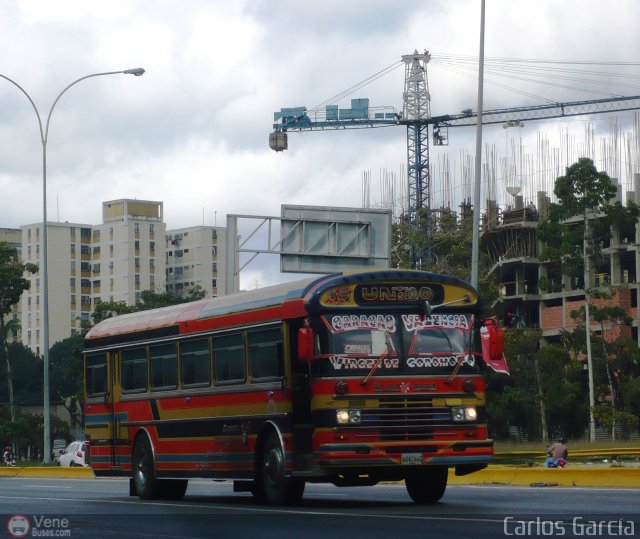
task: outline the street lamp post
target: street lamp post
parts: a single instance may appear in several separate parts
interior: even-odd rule
[[[7,76],[0,74],[0,77],[6,80],[15,86],[24,94],[31,104],[36,114],[40,133],[42,148],[42,177],[43,199],[43,248],[42,269],[43,291],[43,338],[42,342],[43,350],[43,409],[44,431],[44,464],[51,463],[50,444],[50,416],[49,373],[49,319],[48,286],[48,232],[47,209],[47,189],[46,185],[47,175],[47,146],[51,116],[56,105],[63,95],[74,85],[86,79],[101,76],[117,74],[130,74],[137,77],[143,75],[145,71],[142,67],[126,70],[96,73],[84,76],[74,81],[64,88],[56,97],[49,111],[44,128],[39,110],[30,95],[16,82]]]

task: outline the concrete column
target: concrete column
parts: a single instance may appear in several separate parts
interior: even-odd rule
[[[546,192],[542,191],[537,191],[537,205],[539,217],[540,220],[544,220],[548,217],[549,197],[547,197]]]
[[[622,276],[620,260],[620,254],[616,251],[610,255],[610,286],[619,286],[622,282]],[[615,235],[618,235],[617,231]]]
[[[522,265],[516,269],[515,275],[516,281],[516,290],[515,290],[517,295],[521,295],[525,293],[524,279],[525,279],[523,268]]]

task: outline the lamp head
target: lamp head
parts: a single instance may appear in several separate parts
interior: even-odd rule
[[[131,74],[137,77],[141,76],[145,73],[145,69],[143,68],[135,68],[131,69],[128,69],[122,72],[125,74]]]

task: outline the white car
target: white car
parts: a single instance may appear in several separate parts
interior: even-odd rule
[[[69,444],[60,454],[58,459],[61,466],[71,467],[78,466],[88,466],[86,459],[88,447],[85,442],[80,441],[76,441]]]

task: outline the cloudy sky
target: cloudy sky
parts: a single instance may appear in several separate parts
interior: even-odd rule
[[[403,127],[289,134],[289,152],[275,153],[266,145],[275,111],[287,106],[313,107],[396,63],[389,73],[335,104],[348,108],[350,97],[369,97],[371,105],[392,106],[401,111],[404,73],[399,57],[415,50],[430,50],[429,79],[432,115],[455,113],[467,108],[476,109],[480,0],[224,0],[109,0],[1,0],[0,45],[3,52],[0,73],[16,81],[35,100],[44,123],[54,99],[69,83],[87,74],[141,67],[147,70],[143,77],[116,75],[86,80],[71,88],[57,104],[50,124],[48,148],[49,219],[92,224],[101,222],[101,202],[112,199],[133,198],[164,201],[164,219],[170,229],[203,224],[225,226],[227,214],[279,215],[281,203],[361,207],[364,171],[371,171],[371,204],[381,202],[380,170],[392,171],[399,183],[406,160],[406,131]],[[485,109],[640,94],[640,41],[637,36],[640,5],[636,0],[581,0],[486,0],[486,58]],[[34,110],[17,88],[0,79],[0,228],[42,221],[42,170],[40,138]],[[566,128],[558,122],[533,123],[520,130],[485,129],[484,140],[498,154],[507,154],[520,138],[532,156],[552,138]],[[474,128],[450,130],[450,147],[432,149],[432,164],[450,162],[451,185],[459,185],[466,152],[474,153]],[[243,288],[269,284],[283,279],[274,275],[275,264],[259,258],[242,273]],[[579,134],[588,124],[599,137],[615,128],[628,129],[634,116],[628,112],[615,118],[595,117],[572,122]],[[448,187],[454,199],[464,196],[464,188]],[[434,196],[448,190],[433,183]]]

